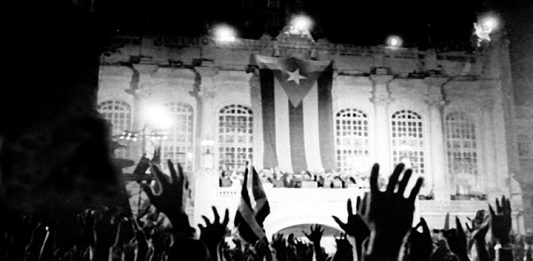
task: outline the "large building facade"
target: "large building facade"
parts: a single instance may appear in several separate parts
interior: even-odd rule
[[[194,184],[194,205],[188,210],[194,223],[199,223],[201,215],[209,213],[211,204],[236,210],[240,187],[218,187],[219,170],[237,171],[242,169],[249,158],[261,170],[262,142],[256,138],[262,136],[259,99],[259,74],[249,63],[251,54],[279,57],[295,56],[312,60],[333,60],[334,74],[332,90],[336,166],[338,171],[367,176],[373,163],[380,162],[382,175],[388,175],[396,163],[405,162],[418,174],[426,179],[421,194],[430,196],[428,200],[419,200],[417,211],[428,218],[432,226],[439,227],[446,213],[469,217],[501,195],[511,196],[517,229],[533,225],[524,215],[531,214],[531,208],[522,198],[531,200],[531,191],[521,192],[528,177],[523,172],[533,157],[531,123],[527,117],[532,108],[522,108],[515,118],[507,41],[499,38],[474,52],[422,50],[377,46],[372,48],[330,43],[324,39],[316,41],[307,36],[283,34],[274,39],[266,35],[258,40],[240,39],[232,43],[218,43],[207,37],[194,38],[123,36],[114,39],[108,51],[102,56],[99,82],[98,109],[110,122],[116,138],[124,131],[138,132],[138,140],[124,143],[127,147],[116,150],[116,156],[137,161],[144,150],[150,155],[156,147],[161,147],[161,158],[180,163],[188,173]],[[344,216],[346,199],[362,194],[366,188],[354,187],[345,189],[303,188],[266,188],[273,210],[265,225],[269,234],[298,224],[319,223],[336,227],[330,215]],[[162,105],[171,116],[172,124],[163,130],[155,127],[142,108],[150,104]]]

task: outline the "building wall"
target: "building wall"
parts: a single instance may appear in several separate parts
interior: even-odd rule
[[[490,48],[502,48],[501,45],[487,46],[485,50],[475,54],[460,52],[440,53],[410,49],[391,50],[383,47],[364,48],[285,36],[281,36],[274,40],[264,37],[259,40],[240,40],[236,43],[223,45],[213,42],[210,38],[191,39],[187,38],[137,37],[124,37],[117,39],[116,44],[102,59],[101,68],[99,102],[108,99],[119,99],[135,105],[134,112],[133,128],[141,128],[143,120],[138,111],[139,104],[146,101],[161,103],[168,101],[179,101],[192,105],[194,113],[193,163],[190,175],[195,185],[194,197],[196,204],[191,212],[194,221],[199,221],[199,216],[208,212],[212,202],[218,202],[223,206],[234,208],[234,203],[228,203],[219,197],[217,185],[217,171],[219,124],[218,112],[226,105],[239,104],[250,108],[256,113],[260,107],[257,101],[259,87],[257,76],[252,70],[247,70],[250,54],[277,55],[296,55],[309,59],[334,60],[335,69],[332,93],[334,114],[343,108],[355,108],[368,114],[369,141],[368,171],[372,162],[379,162],[382,167],[382,175],[387,176],[393,166],[391,136],[391,115],[398,110],[411,110],[421,116],[424,137],[425,185],[422,194],[434,193],[437,202],[450,202],[450,194],[456,193],[456,186],[448,173],[446,150],[445,116],[453,112],[466,113],[474,121],[478,155],[479,187],[490,199],[511,193],[511,162],[516,159],[508,144],[509,128],[504,117],[510,113],[504,95],[507,82],[500,71],[509,69],[499,65],[501,61],[495,61]],[[253,157],[256,167],[261,168],[259,160],[262,152],[260,135],[254,135]],[[436,217],[440,210],[433,209],[430,204],[422,204],[421,213],[433,213]],[[136,161],[140,153],[139,146],[131,143],[130,156]],[[262,131],[260,117],[253,117],[254,131]],[[519,211],[522,201],[513,197],[514,210]],[[134,73],[138,72],[139,78],[137,86],[131,85]],[[205,141],[214,141],[214,147],[207,146]],[[125,91],[132,88],[136,90],[133,95]],[[467,214],[463,208],[458,213]],[[284,219],[275,215],[272,219]],[[271,198],[282,198],[272,194]],[[338,201],[339,207],[345,203]],[[446,211],[454,211],[451,206]],[[207,149],[215,155],[206,153]],[[472,214],[478,209],[471,209]]]
[[[533,106],[518,106],[515,108],[516,116],[516,128],[518,152],[518,156],[520,164],[520,172],[516,173],[513,177],[515,181],[513,184],[512,191],[515,197],[522,197],[523,203],[523,214],[525,218],[526,227],[533,227],[533,222],[531,216],[533,212],[533,131]]]

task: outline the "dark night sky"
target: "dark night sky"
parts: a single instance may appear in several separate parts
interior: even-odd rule
[[[334,42],[353,43],[363,45],[374,45],[383,43],[385,37],[390,34],[397,34],[402,36],[405,40],[406,45],[424,47],[452,42],[457,44],[468,43],[472,30],[472,24],[476,19],[476,14],[488,9],[487,0],[457,0],[439,1],[425,0],[395,1],[391,0],[373,1],[347,0],[330,0],[326,1],[314,0],[304,0],[299,8],[294,6],[293,1],[287,2],[289,13],[293,13],[301,11],[311,16],[315,21],[316,25],[312,33],[317,38],[326,38]],[[179,34],[194,35],[205,34],[208,25],[222,20],[236,27],[243,38],[259,38],[265,31],[275,37],[283,25],[266,27],[266,0],[210,0],[188,1],[152,0],[141,0],[136,8],[132,8],[131,13],[138,18],[125,24],[123,28],[127,31],[137,31],[142,28],[147,29],[143,24],[150,24],[149,30],[169,34]],[[281,6],[286,3],[281,0]]]

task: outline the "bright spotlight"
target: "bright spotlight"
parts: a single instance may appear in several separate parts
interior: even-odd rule
[[[392,48],[398,48],[402,46],[403,45],[403,41],[400,37],[395,35],[390,35],[392,36],[387,37],[386,41],[387,47]]]
[[[481,26],[482,26],[484,30],[492,32],[497,29],[499,24],[498,20],[495,16],[491,15],[487,15],[480,20]]]
[[[478,38],[478,46],[480,45],[482,41],[485,41],[490,42],[491,40],[490,34],[497,30],[499,28],[500,24],[499,18],[494,14],[486,14],[478,19],[477,23],[474,23],[474,32],[475,34]]]
[[[237,37],[236,38],[236,33],[235,29],[227,25],[216,25],[213,31],[214,33],[214,37],[215,41],[222,43],[226,43],[235,42]]]
[[[164,107],[160,105],[149,104],[145,104],[142,108],[142,113],[146,123],[147,123],[152,127],[158,129],[166,129],[171,127],[173,123],[172,117],[169,111]]]
[[[313,23],[311,18],[305,15],[298,15],[293,17],[290,23],[290,29],[289,33],[294,34],[308,34],[312,27]]]

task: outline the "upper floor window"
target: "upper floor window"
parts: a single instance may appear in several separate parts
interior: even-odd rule
[[[248,160],[251,160],[253,153],[253,117],[251,108],[241,105],[234,104],[223,107],[219,112],[218,119],[218,163],[221,168],[229,172],[236,170],[243,170]]]
[[[404,163],[407,168],[411,168],[413,172],[423,176],[425,175],[425,164],[424,141],[424,134],[422,117],[416,112],[409,110],[401,110],[394,113],[391,118],[392,138],[392,158],[394,164]]]
[[[451,184],[454,184],[455,188],[457,194],[469,194],[477,192],[481,192],[481,185],[478,177],[479,165],[475,122],[470,116],[462,112],[453,112],[446,115],[445,121],[446,131],[446,148],[448,171],[451,180]]]
[[[129,104],[123,101],[117,100],[108,100],[102,102],[98,104],[98,110],[104,118],[111,124],[112,132],[113,136],[119,135],[124,131],[131,131],[131,108]],[[121,158],[125,158],[129,157],[127,148],[120,148],[115,151],[116,156]]]
[[[336,113],[335,125],[336,147],[336,157],[337,169],[342,172],[351,172],[364,169],[369,165],[369,148],[368,125],[368,118],[367,114],[359,110],[351,108],[347,108],[341,110]]]
[[[172,160],[175,164],[177,163],[181,164],[182,168],[188,171],[192,171],[193,157],[193,130],[194,122],[193,107],[188,104],[176,102],[172,102],[165,104],[165,106],[173,119],[173,126],[166,131],[166,136],[162,141],[162,160],[165,161],[168,159]],[[162,164],[162,166],[166,166],[166,164]]]

